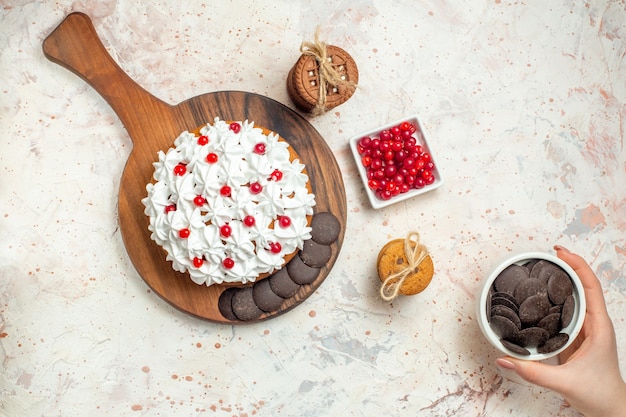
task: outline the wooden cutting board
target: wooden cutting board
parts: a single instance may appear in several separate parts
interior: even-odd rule
[[[220,285],[206,286],[194,284],[187,276],[174,271],[165,259],[165,252],[150,239],[149,222],[141,200],[147,195],[145,187],[151,179],[158,151],[172,147],[174,139],[183,131],[192,130],[213,121],[215,117],[225,120],[249,120],[280,134],[296,151],[307,168],[316,198],[315,212],[330,212],[339,220],[341,227],[339,238],[331,246],[331,257],[313,284],[302,286],[296,295],[288,300],[276,311],[265,313],[255,321],[263,320],[283,313],[298,305],[315,291],[328,275],[338,256],[344,237],[346,221],[346,195],[340,171],[332,152],[320,134],[299,114],[278,102],[258,94],[236,91],[214,92],[191,98],[176,105],[171,105],[156,98],[137,84],[121,69],[104,48],[89,17],[82,13],[72,13],[44,40],[43,49],[47,58],[80,76],[106,100],[121,120],[134,144],[121,178],[118,207],[120,228],[126,249],[133,264],[142,278],[153,291],[177,308],[194,316],[217,322],[231,322],[220,313],[217,302],[225,287]]]

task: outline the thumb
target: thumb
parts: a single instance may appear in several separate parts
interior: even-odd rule
[[[549,365],[543,363],[525,360],[521,360],[510,357],[505,357],[496,359],[496,364],[502,368],[514,371],[515,373],[528,382],[555,391],[559,392],[559,383],[563,377],[561,372],[562,370],[555,366]]]

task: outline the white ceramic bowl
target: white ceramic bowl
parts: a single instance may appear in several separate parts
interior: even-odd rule
[[[349,143],[361,178],[369,200],[374,209],[379,209],[411,198],[435,189],[439,187],[443,184],[443,180],[440,168],[436,161],[421,122],[417,115],[413,115],[390,123],[386,125],[361,133],[350,138]],[[381,131],[389,129],[406,121],[412,123],[416,126],[417,130],[413,136],[417,138],[417,143],[423,147],[425,151],[431,155],[431,160],[435,165],[433,172],[434,182],[419,189],[411,189],[410,191],[393,196],[389,200],[385,200],[378,198],[368,185],[367,172],[361,161],[362,158],[357,149],[357,145],[360,139],[366,136],[373,137],[378,136]]]
[[[584,289],[579,278],[573,269],[558,257],[546,253],[536,252],[529,252],[516,255],[507,259],[496,267],[484,282],[480,294],[477,304],[477,314],[479,327],[487,340],[496,348],[506,355],[520,359],[541,361],[549,359],[556,356],[568,347],[577,337],[582,327],[584,321],[586,309],[586,302],[584,294]],[[538,353],[536,348],[527,348],[532,353],[529,355],[523,355],[513,352],[508,349],[500,342],[500,338],[492,329],[488,319],[490,312],[487,311],[491,295],[490,290],[496,278],[504,269],[513,264],[522,265],[534,259],[550,261],[564,270],[569,276],[573,284],[573,294],[575,302],[575,307],[573,317],[570,324],[561,331],[568,334],[569,338],[566,344],[559,349],[549,353]]]

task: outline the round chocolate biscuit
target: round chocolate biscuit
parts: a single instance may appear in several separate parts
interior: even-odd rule
[[[519,312],[519,305],[515,302],[514,302],[507,298],[500,297],[496,297],[494,296],[491,300],[491,304],[492,308],[497,305],[502,305],[507,307],[511,309],[517,313]]]
[[[547,330],[539,327],[529,327],[520,331],[509,340],[521,346],[529,348],[540,346],[547,342],[550,336]]]
[[[529,297],[534,295],[543,294],[547,294],[547,288],[546,284],[542,281],[538,279],[534,278],[529,278],[521,281],[516,287],[514,291],[514,295],[516,299],[520,305]]]
[[[497,316],[492,316],[490,324],[493,331],[500,337],[504,339],[509,339],[517,334],[519,330],[515,323],[505,317],[496,315]]]
[[[314,268],[321,268],[327,263],[331,256],[331,250],[330,246],[317,243],[311,239],[305,241],[302,249],[299,254],[302,261],[307,265]]]
[[[496,305],[492,307],[490,312],[492,317],[497,315],[505,317],[512,321],[516,325],[518,329],[521,329],[522,325],[518,315],[515,311],[508,307],[501,305]]]
[[[281,297],[285,298],[289,298],[293,296],[297,293],[300,288],[300,286],[291,279],[287,272],[287,268],[283,267],[268,278],[270,285],[271,290],[276,294]]]
[[[541,327],[548,331],[548,332],[551,337],[559,333],[562,328],[561,325],[561,317],[560,313],[552,313],[547,315],[543,318],[537,323],[537,327]]]
[[[297,284],[301,285],[312,284],[319,275],[320,268],[316,268],[306,265],[299,255],[294,256],[292,260],[286,266],[289,277]]]
[[[233,294],[232,301],[232,308],[233,312],[238,319],[243,321],[247,321],[256,319],[264,313],[256,304],[253,297],[253,287],[247,287],[245,288],[238,288],[236,292]]]
[[[223,317],[227,319],[227,320],[236,321],[238,320],[237,316],[234,313],[232,307],[232,302],[233,296],[238,290],[237,288],[231,287],[223,291],[220,295],[218,302],[218,306],[219,310]]]
[[[562,309],[561,314],[561,324],[563,328],[568,327],[572,320],[574,315],[575,309],[575,298],[571,295],[565,299]]]
[[[549,261],[543,260],[539,260],[533,267],[530,272],[530,276],[541,280],[547,283],[548,279],[556,273],[563,272],[561,268]]]
[[[505,292],[513,295],[515,290],[520,281],[529,277],[529,273],[528,269],[522,266],[514,264],[507,267],[498,275],[494,281],[495,290],[499,292]]]
[[[265,279],[259,281],[254,284],[253,289],[253,299],[256,305],[262,310],[266,312],[272,312],[279,309],[285,299],[276,294],[270,287],[270,280]]]
[[[542,345],[538,347],[537,351],[542,354],[549,353],[553,352],[563,347],[567,343],[569,339],[569,335],[566,333],[560,333],[555,336],[549,339]]]
[[[504,347],[511,351],[520,355],[526,355],[524,356],[530,355],[530,351],[524,347],[516,344],[505,339],[501,339],[500,341]]]
[[[547,283],[547,289],[548,295],[550,299],[554,304],[558,305],[563,304],[568,296],[572,295],[573,291],[573,285],[571,280],[564,271],[559,271],[550,276]]]
[[[317,243],[324,245],[329,245],[336,241],[341,231],[341,226],[337,218],[332,214],[328,212],[322,212],[314,215],[311,222],[311,239]]]
[[[521,321],[524,326],[537,324],[536,323],[547,315],[551,305],[547,295],[540,294],[528,297],[520,306],[519,311],[519,316]]]

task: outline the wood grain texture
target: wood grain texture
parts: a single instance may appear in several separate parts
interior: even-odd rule
[[[118,115],[133,142],[133,147],[121,178],[118,210],[121,234],[129,256],[139,274],[151,289],[178,309],[200,318],[218,322],[231,322],[218,311],[217,300],[226,287],[217,284],[210,287],[195,285],[188,276],[174,271],[165,259],[165,252],[150,239],[149,221],[141,201],[147,194],[145,187],[150,182],[158,151],[168,149],[179,134],[213,121],[215,117],[225,120],[249,120],[280,134],[296,151],[307,168],[316,198],[315,212],[329,211],[340,221],[342,231],[336,242],[331,245],[332,253],[330,260],[321,270],[319,276],[311,285],[302,287],[296,296],[289,299],[276,311],[264,314],[255,321],[263,320],[283,313],[298,305],[315,291],[328,275],[338,256],[344,237],[347,213],[345,191],[340,171],[332,152],[320,134],[300,115],[275,100],[249,92],[227,91],[204,94],[174,105],[159,100],[136,83],[121,69],[104,48],[88,15],[73,12],[44,40],[43,49],[47,58],[80,76],[101,95]]]

